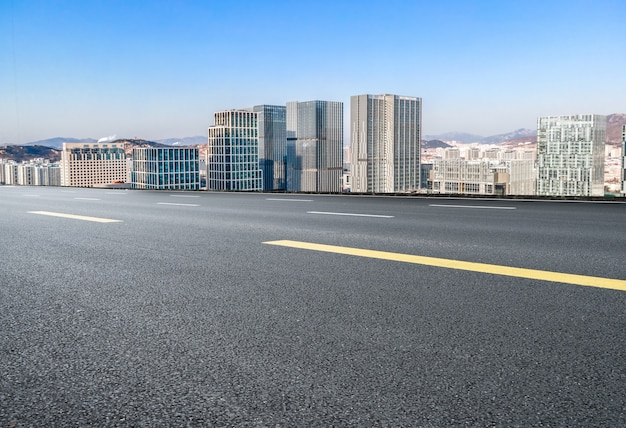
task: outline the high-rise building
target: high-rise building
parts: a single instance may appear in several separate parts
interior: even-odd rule
[[[261,191],[263,187],[262,171],[259,164],[258,113],[245,110],[230,110],[214,113],[214,125],[208,128],[207,167],[207,190],[242,191]]]
[[[134,148],[132,152],[133,159],[131,175],[131,186],[135,189],[156,189],[179,190],[200,190],[199,149],[182,147],[170,148],[149,148]]]
[[[124,143],[63,143],[63,147],[61,159],[61,186],[82,187],[90,187],[107,185],[113,183],[122,183],[127,181],[127,164]]]
[[[604,196],[604,150],[606,135],[606,116],[588,114],[590,115],[572,115],[540,117],[538,121],[537,142],[537,195],[550,196]]]
[[[408,192],[418,190],[420,186],[420,156],[422,125],[422,98],[386,94],[382,95],[366,95],[351,96],[351,133],[352,191],[374,193]]]
[[[259,105],[252,108],[251,110],[258,113],[259,162],[263,175],[263,190],[286,190],[286,171],[287,147],[286,124],[286,107],[273,105]]]
[[[317,100],[305,102],[287,102],[287,190],[295,192],[323,192],[338,193],[342,191],[343,160],[343,103]]]

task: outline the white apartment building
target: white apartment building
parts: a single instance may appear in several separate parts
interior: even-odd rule
[[[61,186],[78,187],[95,187],[116,183],[127,182],[127,161],[123,143],[63,143],[61,163]]]
[[[0,184],[38,186],[60,186],[60,165],[57,163],[51,163],[43,158],[20,163],[10,160],[0,160]]]
[[[537,142],[537,195],[550,196],[604,196],[604,149],[606,137],[606,116],[588,114],[586,115],[573,115],[540,117],[538,121]]]
[[[429,192],[439,194],[496,195],[500,196],[511,195],[534,195],[535,191],[534,187],[535,183],[534,160],[523,158],[527,155],[523,152],[513,153],[509,151],[498,153],[490,149],[481,158],[476,159],[477,154],[473,151],[468,155],[473,158],[469,160],[456,156],[458,151],[451,148],[452,156],[444,156],[444,159],[435,160],[428,181]]]
[[[18,168],[19,164],[14,161],[10,160],[8,161],[4,161],[0,166],[0,183],[8,185],[16,185],[20,183],[18,183],[19,177],[19,173]]]
[[[366,95],[351,96],[351,131],[352,191],[356,192],[379,193],[407,192],[419,190],[420,185],[420,166],[422,123],[422,98],[386,94],[382,95]]]

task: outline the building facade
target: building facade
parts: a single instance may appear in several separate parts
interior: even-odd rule
[[[417,191],[420,187],[420,159],[422,128],[422,98],[386,94],[382,95],[366,95],[351,96],[351,146],[352,174],[352,191],[357,192],[380,193],[405,192]]]
[[[177,148],[134,148],[132,154],[131,187],[135,189],[156,189],[179,190],[200,190],[200,182],[199,149],[195,148],[175,147]]]
[[[114,183],[123,183],[127,181],[127,161],[123,143],[63,143],[63,148],[61,156],[61,186],[80,187],[94,187],[108,185]]]
[[[487,158],[468,160],[460,158],[434,160],[428,183],[430,193],[441,194],[492,195],[496,196],[521,195],[531,196],[535,194],[534,187],[535,182],[534,165],[533,160],[521,159],[497,160]]]
[[[263,175],[263,190],[267,191],[278,190],[286,190],[287,152],[286,119],[286,107],[273,105],[259,105],[252,108],[251,110],[258,113],[259,165]]]
[[[19,163],[12,160],[4,160],[0,159],[0,184],[22,185],[35,186],[60,186],[60,181],[61,177],[60,170],[60,164],[57,162],[51,162],[46,159],[39,158]]]
[[[294,192],[309,192],[340,193],[342,189],[343,163],[343,103],[317,100],[305,102],[287,102],[287,190]]]
[[[606,116],[590,115],[575,115],[540,117],[538,121],[537,142],[537,195],[546,196],[604,196],[604,150],[606,135]]]
[[[214,125],[208,128],[208,142],[206,159],[207,165],[207,190],[235,191],[263,191],[263,174],[260,167],[259,156],[258,121],[258,113],[246,110],[230,110],[214,113]]]

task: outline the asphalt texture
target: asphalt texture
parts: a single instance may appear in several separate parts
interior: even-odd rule
[[[626,292],[622,291],[510,277],[267,245],[263,242],[285,239],[626,280],[626,204],[600,203],[275,194],[189,193],[0,186],[0,427],[176,427],[626,427]],[[33,210],[122,220],[114,224],[38,215]]]

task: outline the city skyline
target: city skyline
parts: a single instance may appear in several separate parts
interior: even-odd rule
[[[192,1],[174,5],[167,2],[119,4],[94,2],[36,1],[10,2],[0,5],[0,45],[5,66],[0,71],[0,142],[18,144],[59,136],[102,138],[111,135],[152,139],[205,135],[214,112],[262,104],[284,105],[292,100],[329,99],[349,104],[350,96],[361,93],[396,93],[423,98],[423,135],[460,131],[482,135],[494,135],[522,127],[535,128],[537,117],[592,112],[604,115],[624,111],[625,89],[620,80],[626,61],[619,48],[621,21],[626,5],[618,0],[603,0],[595,3],[554,1],[520,3],[447,1],[436,3],[403,1],[381,2],[319,2],[308,4],[275,1],[206,4]]]

